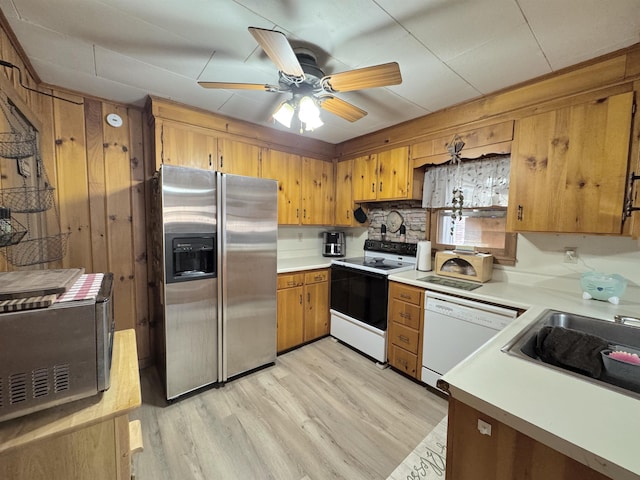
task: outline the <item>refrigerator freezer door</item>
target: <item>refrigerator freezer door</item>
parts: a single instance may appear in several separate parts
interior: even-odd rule
[[[214,239],[217,225],[216,208],[217,186],[215,172],[163,164],[160,171],[160,181],[162,197],[162,235],[164,258],[163,272],[164,276],[164,309],[162,335],[161,356],[167,399],[173,399],[181,395],[218,381],[218,339],[217,316],[218,302],[217,295],[219,274],[209,278],[193,277],[177,283],[167,283],[167,271],[173,271],[173,249],[164,244],[170,238],[207,234]]]
[[[215,323],[215,312],[216,284],[212,278],[186,282],[173,283],[166,286],[166,327],[166,388],[167,398],[171,399],[217,381],[217,331]]]
[[[220,263],[222,270],[220,274],[219,290],[222,337],[222,357],[221,380],[225,382],[229,378],[276,361],[276,347],[277,219],[277,181],[232,175],[222,175],[220,187],[219,244]]]

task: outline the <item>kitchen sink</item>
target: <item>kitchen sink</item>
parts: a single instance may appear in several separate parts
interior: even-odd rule
[[[501,350],[506,353],[538,364],[542,366],[560,371],[600,386],[640,399],[640,383],[613,378],[604,370],[600,378],[594,378],[570,369],[546,363],[536,355],[535,347],[538,332],[546,326],[567,328],[600,337],[606,340],[611,346],[615,345],[634,350],[640,350],[640,328],[628,324],[605,320],[554,310],[545,310],[525,329],[506,344]]]

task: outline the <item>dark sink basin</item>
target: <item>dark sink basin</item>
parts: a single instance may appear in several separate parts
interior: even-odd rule
[[[535,350],[537,335],[542,328],[548,326],[558,326],[590,334],[605,339],[610,345],[626,347],[635,350],[640,350],[640,328],[629,325],[553,310],[546,310],[530,325],[501,349],[505,353],[516,356],[543,366],[561,371],[584,380],[640,399],[640,383],[613,378],[604,370],[600,378],[593,378],[575,371],[546,363],[539,358]]]

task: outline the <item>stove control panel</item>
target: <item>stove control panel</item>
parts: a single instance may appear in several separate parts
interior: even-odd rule
[[[407,256],[416,256],[417,250],[417,244],[412,243],[396,242],[373,240],[365,240],[364,250],[369,251],[375,251],[396,254]]]

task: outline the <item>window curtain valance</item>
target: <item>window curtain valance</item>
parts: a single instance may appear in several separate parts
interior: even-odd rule
[[[464,208],[499,206],[507,206],[508,200],[510,165],[510,155],[503,155],[480,160],[462,160],[460,164],[455,163],[431,167],[425,171],[422,208],[441,208],[452,207],[453,189],[461,185],[464,197]]]

